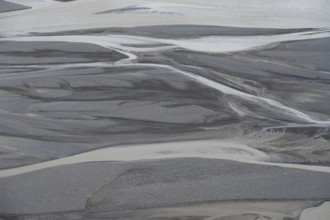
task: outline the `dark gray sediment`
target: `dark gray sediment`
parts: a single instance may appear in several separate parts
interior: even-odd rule
[[[19,10],[30,9],[31,7],[26,6],[19,4],[14,3],[3,0],[0,0],[0,13],[5,12],[15,11]]]
[[[280,109],[273,108],[261,103],[252,102],[241,97],[225,94],[182,75],[179,70],[196,74],[250,95],[259,96],[279,101],[286,106],[305,112],[313,117],[326,120],[329,116],[329,75],[330,69],[327,61],[330,56],[328,49],[329,38],[292,42],[284,42],[270,48],[226,54],[221,54],[194,52],[182,49],[142,52],[138,54],[137,65],[113,65],[118,61],[125,60],[127,56],[113,50],[82,43],[48,42],[24,42],[4,41],[0,43],[2,62],[0,70],[2,78],[0,84],[1,116],[0,121],[3,125],[0,130],[2,137],[2,144],[13,148],[0,147],[6,152],[1,157],[6,160],[13,158],[13,166],[27,164],[30,159],[32,163],[79,153],[83,151],[122,144],[134,144],[182,140],[249,136],[255,139],[255,144],[251,146],[266,152],[276,154],[286,162],[321,164],[328,164],[330,155],[329,134],[329,126],[320,124],[307,124]],[[24,147],[14,146],[15,138],[35,143]],[[176,69],[168,70],[161,66],[167,65]],[[238,115],[235,109],[239,109],[245,116]],[[2,168],[10,166],[0,164]],[[156,64],[150,66],[142,64]]]
[[[102,47],[96,45],[84,43],[56,42],[26,42],[4,41],[0,41],[0,65],[13,65],[22,66],[27,65],[50,64],[65,64],[98,62],[105,61],[112,62],[120,60],[126,58],[126,56],[110,49],[106,49]]]
[[[254,201],[271,200],[276,201],[311,200],[320,201],[328,199],[330,195],[329,187],[330,181],[330,174],[286,168],[250,164],[221,160],[187,158],[185,159],[173,159],[120,163],[111,162],[99,163],[90,163],[56,167],[5,178],[0,180],[1,185],[0,194],[4,201],[0,207],[0,213],[24,214],[48,213],[81,210],[86,210],[91,213],[96,212],[117,212],[115,211],[188,206],[200,204],[216,203],[222,201]]]
[[[28,25],[23,31],[8,25],[1,33],[0,46],[0,170],[0,190],[0,220],[65,219],[113,219],[166,220],[170,219],[243,220],[298,220],[301,212],[309,207],[316,207],[330,199],[330,175],[328,167],[330,163],[330,63],[330,34],[328,29],[308,28],[285,29],[229,27],[205,25],[164,25],[129,27],[110,27],[90,29],[79,29],[93,26],[98,27],[109,23],[119,25],[99,18],[116,18],[143,19],[150,14],[168,18],[170,23],[186,14],[174,7],[170,11],[154,2],[128,6],[124,4],[113,5],[99,0],[92,11],[82,2],[63,3],[52,1],[35,1],[29,13],[14,13],[2,21],[21,22],[18,26]],[[49,10],[51,20],[56,16],[66,15],[48,28],[43,21],[41,26],[27,24],[45,13]],[[0,0],[0,12],[25,8]],[[65,157],[101,148],[110,148],[73,157]],[[85,19],[75,17],[87,15],[86,24],[78,23]],[[268,8],[260,7],[261,15]]]
[[[74,35],[96,35],[117,34],[121,34],[137,36],[143,36],[150,37],[171,39],[190,38],[196,38],[206,36],[266,36],[295,33],[316,30],[312,28],[288,29],[258,28],[229,27],[223,26],[199,25],[157,25],[155,26],[122,27],[99,28],[89,29],[85,29],[68,31],[44,33],[33,33],[33,35],[40,36],[51,36]]]

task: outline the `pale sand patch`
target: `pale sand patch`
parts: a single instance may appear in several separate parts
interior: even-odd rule
[[[321,205],[317,207],[313,207],[306,209],[301,213],[300,220],[329,220],[330,216],[330,202],[326,202]]]
[[[134,161],[160,159],[177,158],[189,158],[193,157],[198,158],[202,158],[223,159],[237,161],[247,163],[298,169],[330,173],[330,167],[322,166],[316,166],[267,162],[265,161],[273,161],[280,160],[276,157],[273,157],[253,148],[247,147],[251,140],[245,139],[223,139],[219,140],[211,140],[191,141],[175,142],[148,144],[123,146],[104,148],[68,157],[36,164],[15,168],[3,170],[0,170],[0,177],[7,177],[58,166],[92,162],[119,161]]]
[[[330,10],[329,4],[323,0],[309,1],[294,0],[286,1],[273,1],[262,4],[258,0],[248,1],[240,0],[230,1],[226,0],[216,1],[207,0],[202,3],[196,1],[174,0],[161,1],[139,0],[122,1],[114,0],[100,0],[96,1],[84,0],[75,1],[64,3],[53,1],[47,1],[35,0],[28,4],[34,8],[18,16],[7,17],[3,19],[2,31],[6,32],[11,31],[51,32],[56,31],[83,29],[105,27],[132,27],[144,25],[161,25],[186,24],[228,26],[236,27],[285,28],[325,28],[330,26],[330,19],[328,15]],[[143,11],[133,11],[129,13],[119,13],[97,14],[105,11],[118,9],[132,6],[142,8],[150,8],[149,10]],[[22,0],[12,0],[12,2],[20,3]]]

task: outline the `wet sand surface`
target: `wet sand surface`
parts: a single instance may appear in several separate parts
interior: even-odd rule
[[[2,213],[21,213],[25,214],[59,212],[85,209],[85,212],[111,212],[127,210],[132,210],[195,205],[193,204],[213,203],[224,201],[230,201],[287,200],[326,200],[330,195],[328,188],[330,181],[330,174],[286,168],[271,167],[219,160],[190,158],[192,159],[173,159],[126,163],[112,162],[79,164],[70,166],[61,166],[12,177],[1,179],[1,197],[7,201],[1,208]]]
[[[112,34],[116,34],[135,35],[148,37],[163,38],[171,39],[182,38],[196,38],[206,36],[260,36],[282,34],[286,34],[307,31],[312,31],[312,28],[288,29],[257,28],[232,27],[222,26],[200,25],[163,25],[159,26],[153,25],[155,26],[142,26],[127,28],[116,27],[108,28],[98,28],[78,30],[66,31],[51,33],[32,33],[33,35],[42,36],[46,36],[73,35],[97,35]],[[170,29],[172,31],[167,31]]]
[[[272,14],[269,6],[256,0],[251,1],[249,5],[241,1],[207,1],[204,6],[196,1],[99,1],[93,4],[87,0],[72,1],[10,0],[1,2],[0,66],[0,219],[225,219],[307,219],[311,216],[326,220],[326,209],[330,195],[330,110],[330,30],[330,21],[325,14],[330,11],[329,3],[319,0],[311,5],[292,0],[284,6],[282,1],[272,2],[274,8],[283,9]],[[298,25],[300,13],[316,15],[304,23],[302,17]],[[7,8],[20,11],[3,12]]]
[[[246,138],[250,140],[249,146],[280,157],[283,162],[318,163],[329,163],[329,124],[326,120],[329,116],[328,90],[329,86],[329,65],[328,65],[330,38],[324,38],[288,43],[281,43],[271,48],[225,54],[213,54],[176,49],[141,52],[133,63],[124,63],[129,55],[123,55],[116,51],[89,44],[60,42],[27,42],[1,41],[1,89],[1,123],[5,126],[1,127],[3,158],[9,157],[11,162],[20,165],[18,149],[22,163],[27,163],[27,158],[31,158],[31,162],[66,156],[88,150],[115,145],[157,142],[164,140],[182,140],[226,137],[231,138]],[[3,161],[3,167],[9,166]],[[197,80],[195,76],[204,77]]]
[[[22,5],[10,2],[4,0],[0,0],[0,13],[5,12],[20,10],[28,9],[31,8],[23,5]]]

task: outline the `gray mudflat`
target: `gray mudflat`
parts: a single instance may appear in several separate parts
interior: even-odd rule
[[[28,9],[32,7],[30,7],[19,4],[9,2],[4,0],[0,0],[0,13],[5,12],[21,10]]]
[[[0,44],[0,65],[26,65],[49,64],[84,63],[106,61],[113,62],[127,57],[115,51],[91,44],[81,43],[57,42],[22,42],[6,41],[2,41]]]
[[[37,219],[102,220],[108,219],[137,220],[195,220],[199,219],[228,220],[297,220],[302,210],[330,200],[330,174],[325,167],[310,167],[314,164],[325,166],[330,164],[330,32],[323,18],[328,10],[325,0],[302,4],[297,0],[279,3],[282,10],[273,11],[264,23],[265,14],[274,5],[254,0],[245,6],[241,0],[235,0],[221,5],[223,13],[216,13],[220,8],[210,8],[210,14],[204,14],[215,1],[202,5],[200,9],[184,0],[184,7],[174,8],[177,0],[159,5],[151,1],[134,1],[134,5],[119,1],[100,1],[93,5],[88,1],[81,1],[59,0],[55,2],[40,0],[31,3],[34,9],[12,13],[5,12],[26,9],[30,7],[0,0],[0,21],[4,21],[0,44],[0,169],[17,167],[0,172],[0,220],[33,220]],[[201,25],[177,25],[104,28],[72,30],[70,28],[102,27],[110,23],[107,18],[116,17],[121,19],[110,21],[114,26],[132,25],[131,17],[143,26],[149,24],[148,15],[158,24],[166,23],[177,24],[188,18],[190,23],[214,24],[228,20],[227,25],[282,27],[301,27],[299,14],[305,14],[311,18],[304,27],[325,27],[299,29],[247,28]],[[104,150],[61,160],[56,159],[80,153],[115,146],[107,162],[80,163],[76,161],[100,161]],[[269,166],[265,163],[253,164],[253,160],[305,164],[302,169]],[[181,156],[231,158],[237,161],[193,158],[172,159]],[[240,163],[241,158],[251,158],[251,163]],[[160,158],[156,160],[137,161],[139,158]],[[160,142],[169,142],[164,145],[152,145]],[[57,160],[44,164],[37,164],[49,160]],[[28,167],[18,167],[28,164],[35,164]],[[318,12],[317,19],[311,17]],[[238,6],[230,8],[233,2]],[[322,215],[316,214],[315,220]],[[45,33],[52,30],[59,32]]]
[[[227,27],[221,26],[199,25],[163,25],[161,26],[143,26],[128,28],[103,28],[87,29],[49,33],[45,34],[39,33],[35,33],[35,35],[54,35],[58,36],[63,35],[84,35],[117,34],[134,35],[161,38],[194,38],[206,36],[247,36],[268,35],[272,35],[293,33],[311,30],[314,29],[303,28],[305,29],[283,29],[261,28],[249,28]],[[147,8],[131,7],[126,8],[122,8],[109,11],[109,13],[115,13],[120,11],[135,10],[141,10]]]
[[[330,174],[294,169],[249,164],[220,160],[188,158],[186,159],[175,159],[121,163],[91,163],[57,167],[11,177],[0,179],[0,196],[2,200],[0,208],[0,213],[24,214],[33,213],[46,213],[86,209],[89,212],[131,210],[153,208],[181,206],[222,201],[243,200],[307,200],[316,199],[321,200],[330,198]]]
[[[13,147],[9,148],[0,146],[3,161],[12,161],[0,163],[1,168],[20,165],[62,157],[88,150],[121,144],[132,144],[184,140],[231,137],[242,137],[245,133],[254,137],[256,142],[251,146],[277,155],[287,162],[328,164],[330,160],[329,130],[327,126],[308,124],[281,110],[256,102],[252,102],[241,97],[225,94],[184,76],[180,72],[163,68],[159,64],[199,75],[248,94],[274,99],[289,107],[306,112],[314,118],[328,119],[330,106],[328,101],[330,80],[329,53],[330,38],[325,38],[295,42],[285,42],[274,47],[252,51],[228,54],[218,54],[200,53],[184,50],[155,51],[140,53],[137,61],[141,66],[129,65],[112,66],[112,64],[127,57],[115,51],[88,44],[51,42],[1,42],[0,46],[2,59],[0,89],[1,112],[0,145]],[[232,105],[247,115],[242,117],[233,110]],[[80,66],[87,63],[94,63],[89,67]],[[143,67],[144,63],[156,65]],[[106,67],[101,64],[108,63]]]

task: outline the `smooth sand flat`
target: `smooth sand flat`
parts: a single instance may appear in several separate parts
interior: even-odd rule
[[[92,210],[113,211],[180,206],[199,203],[240,200],[323,200],[329,198],[330,192],[328,187],[330,183],[330,174],[286,168],[271,167],[220,160],[189,158],[185,159],[172,159],[122,163],[111,162],[78,164],[70,166],[61,166],[7,178],[0,179],[1,185],[0,194],[3,199],[0,212],[5,213],[29,214],[38,213],[47,213],[88,209]]]

